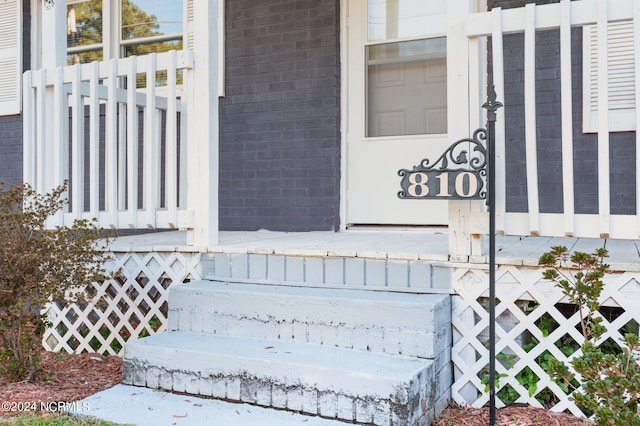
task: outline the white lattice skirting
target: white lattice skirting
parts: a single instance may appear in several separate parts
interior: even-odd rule
[[[115,260],[106,266],[108,270],[114,271],[121,268],[121,276],[117,279],[94,285],[95,295],[95,302],[83,306],[75,304],[62,308],[56,304],[49,305],[46,312],[51,325],[42,337],[45,349],[53,351],[65,351],[69,353],[93,352],[121,355],[126,339],[147,336],[166,329],[168,308],[167,299],[169,286],[201,279],[200,253],[165,252],[114,252]]]
[[[541,279],[541,268],[500,266],[496,274],[497,321],[496,332],[497,373],[500,377],[496,392],[498,406],[513,402],[527,403],[539,407],[544,406],[558,412],[567,411],[579,416],[585,416],[556,382],[545,372],[546,362],[551,356],[566,362],[577,355],[576,349],[583,340],[577,327],[580,318],[573,306],[566,304],[562,293],[551,282]],[[454,296],[452,318],[454,341],[452,352],[455,373],[452,397],[458,403],[479,407],[488,402],[487,383],[489,356],[487,347],[488,333],[488,312],[486,305],[488,294],[488,273],[486,269],[459,268],[454,270],[452,280],[458,295]],[[628,332],[637,332],[640,321],[640,273],[611,273],[606,279],[601,301],[603,305],[599,312],[608,331],[601,340],[613,346]]]
[[[577,328],[579,316],[553,283],[541,279],[541,267],[499,266],[496,276],[497,296],[497,370],[500,378],[497,390],[497,402],[499,406],[515,402],[550,408],[554,411],[567,411],[579,416],[583,414],[561,387],[550,378],[545,369],[549,358],[567,361],[576,355],[582,338]],[[123,269],[121,278],[96,285],[96,303],[83,306],[74,305],[64,308],[50,304],[47,313],[51,325],[44,335],[44,345],[47,350],[73,352],[96,352],[106,354],[120,354],[127,339],[146,336],[166,329],[168,287],[204,277],[201,253],[168,252],[115,252],[116,260],[107,267],[111,270]],[[451,396],[455,402],[480,407],[488,402],[487,384],[488,368],[488,271],[485,265],[458,265],[451,268],[451,282],[455,292],[452,309],[454,383]],[[617,272],[606,277],[600,313],[608,330],[602,340],[613,346],[627,332],[637,332],[640,321],[640,272]]]

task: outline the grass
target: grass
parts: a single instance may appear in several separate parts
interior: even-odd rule
[[[27,414],[16,417],[6,418],[0,417],[0,424],[4,424],[12,426],[117,426],[117,424],[89,417],[79,418],[66,415],[47,415],[37,416],[33,414]]]

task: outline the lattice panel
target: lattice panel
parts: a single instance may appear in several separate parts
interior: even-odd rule
[[[580,416],[585,416],[560,386],[551,379],[545,370],[547,360],[552,357],[566,362],[577,355],[582,338],[579,328],[579,315],[574,306],[567,304],[562,293],[553,283],[542,279],[540,268],[500,266],[496,274],[496,351],[497,355],[496,372],[500,378],[496,390],[496,402],[499,407],[514,402],[525,403],[559,412],[564,411]],[[457,403],[480,407],[488,402],[489,396],[487,391],[489,358],[488,349],[488,270],[461,268],[454,271],[453,281],[458,295],[453,300],[453,326],[454,342],[452,353],[455,374],[452,396]],[[619,273],[607,276],[601,301],[603,306],[599,312],[607,331],[601,341],[614,346],[626,332],[637,332],[640,321],[640,273]]]
[[[91,303],[84,305],[75,304],[62,308],[56,304],[49,305],[46,312],[51,325],[42,337],[45,349],[53,351],[64,351],[70,353],[92,352],[120,355],[126,341],[130,338],[144,337],[166,329],[168,308],[168,290],[170,286],[200,279],[200,255],[196,253],[162,252],[128,253],[114,253],[115,260],[106,266],[108,270],[114,271],[121,269],[121,275],[116,279],[94,284],[89,292],[95,295]]]

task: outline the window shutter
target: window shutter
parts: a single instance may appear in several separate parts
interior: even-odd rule
[[[21,109],[20,101],[21,87],[22,60],[21,47],[21,35],[22,21],[20,7],[20,0],[0,0],[0,115],[10,115],[19,114]]]
[[[608,23],[608,94],[610,131],[626,131],[635,130],[635,76],[633,26],[632,20]],[[583,127],[584,132],[598,132],[598,68],[597,29],[595,25],[584,26],[583,63],[583,83],[583,110],[584,114]]]
[[[185,48],[189,50],[193,50],[195,46],[194,33],[194,0],[186,0],[186,8],[184,27],[185,35],[184,33],[185,41]]]
[[[224,17],[225,7],[225,0],[218,0],[218,19],[217,23],[218,33],[218,94],[221,98],[225,96],[225,90],[224,81],[225,77],[224,72],[225,50],[224,51],[225,21]],[[194,50],[195,46],[194,17],[194,0],[185,0],[185,7],[186,9],[184,26],[185,30],[185,49]]]

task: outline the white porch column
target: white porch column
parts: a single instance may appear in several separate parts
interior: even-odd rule
[[[50,87],[44,91],[46,108],[42,111],[43,129],[40,135],[41,139],[39,145],[43,151],[37,158],[42,160],[35,165],[35,170],[38,177],[35,182],[31,182],[37,191],[43,193],[63,183],[63,179],[68,176],[65,169],[61,175],[61,164],[55,164],[58,159],[66,156],[66,151],[60,152],[60,143],[64,139],[63,135],[57,133],[62,127],[55,125],[62,121],[60,105],[56,102],[54,88]],[[40,10],[33,11],[41,16],[41,26],[38,36],[41,54],[40,61],[40,67],[44,69],[52,69],[66,65],[67,29],[66,8],[66,0],[43,0],[34,2]],[[50,220],[49,225],[59,224],[62,219],[61,215],[57,215]]]
[[[215,245],[218,240],[218,214],[219,154],[218,131],[219,127],[218,102],[218,0],[193,0],[194,4],[194,68],[190,73],[187,92],[189,105],[188,109],[187,170],[187,209],[193,212],[193,221],[188,231],[188,243],[201,247]]]
[[[473,0],[448,0],[447,51],[447,80],[448,138],[451,143],[463,138],[470,137],[475,129],[479,126],[479,117],[472,115],[472,111],[477,111],[481,104],[480,97],[481,90],[475,82],[484,80],[479,76],[474,76],[470,79],[470,72],[481,72],[479,58],[472,58],[474,46],[470,46],[465,30],[465,24],[470,14],[473,10]],[[448,220],[449,234],[449,254],[452,260],[466,262],[470,256],[481,254],[480,235],[473,231],[474,226],[473,221],[477,216],[477,211],[481,209],[482,201],[473,201],[455,200],[449,202],[449,216]],[[470,107],[470,103],[477,104]]]
[[[66,0],[43,0],[37,4],[42,8],[42,26],[40,36],[42,57],[41,68],[53,68],[59,66],[64,66],[66,62],[66,47],[67,41],[66,37],[67,33],[66,26]]]

